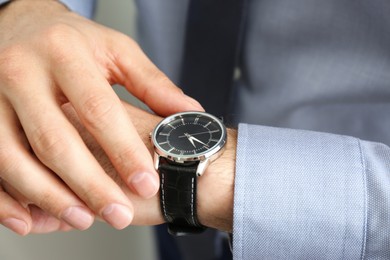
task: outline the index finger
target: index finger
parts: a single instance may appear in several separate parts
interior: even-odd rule
[[[140,138],[120,100],[112,88],[91,59],[85,58],[83,63],[79,63],[79,57],[76,59],[71,59],[66,63],[61,63],[53,73],[55,74],[55,79],[74,108],[81,121],[86,128],[101,146],[122,178],[132,190],[143,197],[149,198],[157,193],[159,186],[158,176],[153,167],[153,162],[150,154]],[[86,55],[80,55],[81,58]]]

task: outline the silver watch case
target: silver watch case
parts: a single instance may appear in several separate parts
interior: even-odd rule
[[[227,137],[226,127],[223,124],[220,119],[210,114],[203,112],[180,112],[172,115],[162,120],[154,129],[151,134],[151,141],[154,147],[154,168],[158,170],[160,159],[162,157],[167,159],[176,163],[185,163],[190,162],[199,161],[197,169],[197,175],[200,176],[204,173],[209,164],[220,156],[226,143]],[[205,117],[211,118],[217,122],[220,126],[222,132],[221,137],[218,143],[208,150],[204,152],[198,154],[192,155],[184,155],[178,156],[177,154],[173,154],[166,151],[159,146],[156,140],[156,135],[160,127],[167,124],[176,119],[186,115],[192,115],[194,114],[199,114]]]

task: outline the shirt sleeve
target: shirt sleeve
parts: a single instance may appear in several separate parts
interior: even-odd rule
[[[62,0],[59,2],[61,2],[74,12],[79,13],[79,14],[88,18],[92,18],[92,17],[94,13],[96,4],[96,0]],[[9,2],[11,0],[0,0],[0,5],[2,5]]]
[[[324,133],[240,124],[238,134],[234,203],[233,248],[234,259],[390,259],[390,148],[382,144],[364,141],[351,137]]]
[[[88,18],[92,18],[92,17],[94,13],[96,4],[96,0],[62,0],[59,2],[61,2],[67,6],[70,9],[75,12],[79,13],[79,14]]]

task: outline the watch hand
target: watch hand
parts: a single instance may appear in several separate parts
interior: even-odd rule
[[[191,137],[193,136],[188,135],[190,134],[185,133],[185,137],[189,138],[188,139],[195,148],[196,148],[195,143],[194,145],[194,141]]]
[[[188,139],[191,141],[192,139],[192,142],[195,141],[202,144],[207,147],[208,147],[208,145],[196,138],[188,134],[186,135],[188,135]]]
[[[190,133],[191,136],[203,134],[210,133],[211,134],[212,133],[219,132],[219,130],[215,130],[211,131],[208,131],[202,132],[191,134]],[[186,135],[182,135],[177,138],[181,138],[188,137]]]

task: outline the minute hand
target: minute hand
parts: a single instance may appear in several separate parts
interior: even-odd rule
[[[214,130],[212,131],[199,132],[197,133],[191,134],[191,136],[203,134],[209,133],[209,134],[217,132],[219,132],[219,130]],[[179,137],[179,138],[188,137],[186,135],[182,135],[180,136]]]
[[[188,134],[187,135],[188,139],[191,140],[192,140],[204,145],[204,146],[208,147],[208,145],[207,144],[192,136]]]

